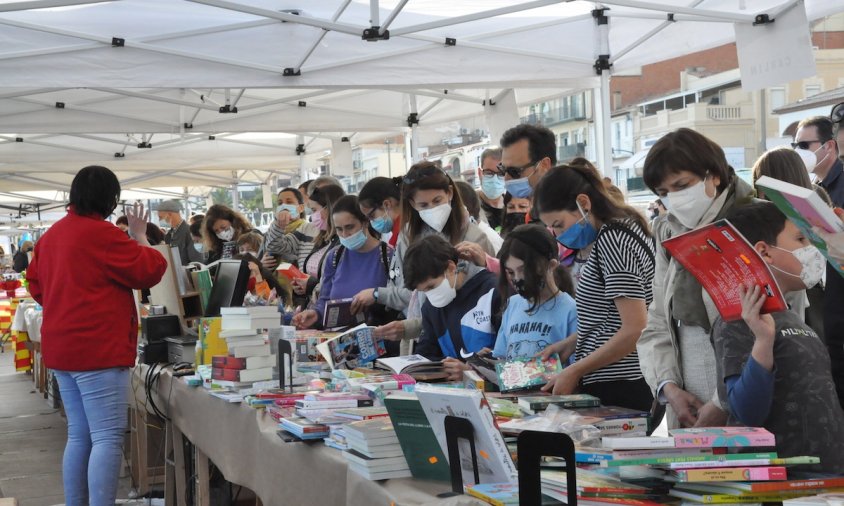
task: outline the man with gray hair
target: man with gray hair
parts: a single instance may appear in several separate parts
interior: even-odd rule
[[[307,192],[305,196],[307,198],[312,194],[315,189],[330,185],[336,185],[345,190],[345,186],[336,178],[332,176],[328,175],[323,175],[325,176],[320,176],[315,179],[308,185]]]
[[[480,165],[477,170],[481,188],[477,192],[486,221],[493,230],[499,230],[503,222],[503,218],[505,213],[504,198],[505,191],[504,172],[498,168],[502,155],[501,148],[489,148],[482,151]]]
[[[181,217],[182,205],[178,200],[167,200],[160,203],[156,209],[161,228],[167,229],[164,240],[167,245],[178,248],[182,265],[186,265],[191,261],[202,262],[202,254],[195,249],[188,223]]]

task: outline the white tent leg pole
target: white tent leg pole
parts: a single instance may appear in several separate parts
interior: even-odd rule
[[[299,184],[303,183],[309,179],[305,163],[304,152],[299,153]],[[304,136],[299,135],[301,136],[297,136],[297,146],[304,146],[305,143]]]
[[[420,161],[419,150],[419,137],[418,126],[414,125],[411,129],[411,156],[410,161],[412,165]]]
[[[596,105],[598,114],[597,122],[596,135],[603,141],[598,145],[600,150],[596,155],[600,168],[605,176],[612,177],[613,170],[612,165],[611,120],[610,87],[610,76],[608,71],[601,73],[601,86],[599,90],[600,99]]]
[[[232,200],[232,209],[239,213],[239,197],[238,186],[236,182],[231,186]],[[238,177],[237,171],[232,171],[232,176],[235,181],[237,181]]]

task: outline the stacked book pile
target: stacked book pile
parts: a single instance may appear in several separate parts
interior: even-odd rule
[[[365,394],[345,392],[327,392],[323,393],[307,393],[304,398],[295,402],[296,415],[316,423],[333,424],[341,424],[350,421],[349,415],[338,415],[337,411],[343,411],[355,408],[367,408],[373,406],[373,400]],[[353,410],[350,416],[362,416]]]
[[[252,306],[248,307],[223,307],[220,312],[222,319],[221,328],[223,331],[230,330],[250,330],[277,329],[282,327],[281,316],[277,306]]]
[[[329,435],[329,427],[324,424],[314,423],[304,418],[298,417],[291,417],[289,418],[282,418],[279,424],[280,428],[302,440],[310,440],[323,439]]]
[[[390,419],[386,417],[381,417],[372,419],[349,423],[344,426],[343,432],[348,449],[344,454],[350,468],[370,480],[379,480],[397,478],[410,477],[411,473],[405,458],[397,436]]]
[[[655,501],[660,497],[657,491],[649,487],[622,480],[615,476],[583,469],[578,469],[576,478],[577,486],[577,498],[578,504],[599,505],[610,503],[633,504],[640,506],[656,505]],[[568,496],[567,475],[565,471],[543,470],[540,474],[541,485],[543,494],[558,501],[567,502]]]
[[[226,342],[227,355],[212,356],[212,387],[235,389],[245,388],[258,381],[267,381],[273,379],[273,370],[277,360],[271,349],[267,337],[259,330],[281,328],[280,316],[275,306],[254,306],[221,308],[222,326],[219,337]]]

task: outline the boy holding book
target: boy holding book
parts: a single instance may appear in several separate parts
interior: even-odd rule
[[[803,470],[836,473],[844,473],[844,414],[838,401],[830,369],[830,359],[825,346],[816,333],[793,312],[788,310],[770,314],[760,314],[760,309],[767,296],[761,286],[742,288],[742,320],[726,322],[719,318],[713,327],[711,337],[716,357],[720,397],[726,400],[731,424],[764,427],[776,435],[778,453],[780,457],[807,455],[821,457],[820,465],[806,466]],[[810,288],[819,282],[825,266],[824,258],[795,225],[784,216],[772,203],[762,202],[739,207],[726,217],[745,237],[769,266],[783,294]]]

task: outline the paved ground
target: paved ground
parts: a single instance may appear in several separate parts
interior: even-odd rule
[[[61,464],[67,429],[66,423],[58,411],[50,408],[42,395],[38,393],[30,375],[15,372],[13,366],[13,355],[7,345],[5,353],[0,354],[0,497],[14,497],[18,499],[20,506],[44,506],[64,504]],[[128,498],[131,485],[128,478],[122,478],[118,497]]]

